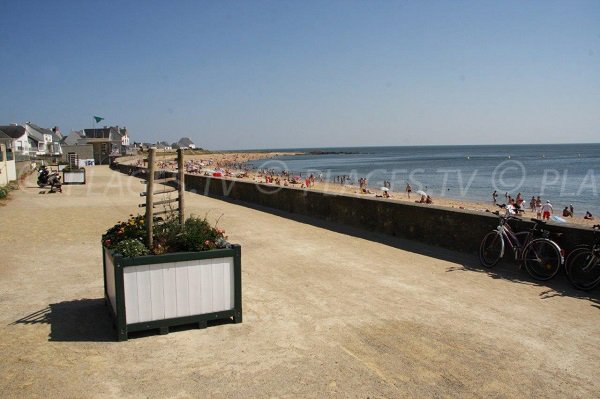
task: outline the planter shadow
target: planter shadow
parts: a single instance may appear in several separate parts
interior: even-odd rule
[[[103,342],[114,341],[114,330],[112,326],[111,321],[106,309],[104,298],[97,299],[85,299],[68,301],[52,304],[45,308],[35,312],[16,321],[12,324],[23,324],[27,325],[36,324],[49,324],[50,328],[49,341],[62,342]]]

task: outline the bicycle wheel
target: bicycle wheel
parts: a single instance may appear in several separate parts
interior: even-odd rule
[[[590,248],[577,248],[570,253],[566,263],[567,276],[575,288],[586,291],[594,288],[600,281],[600,258],[594,255]]]
[[[497,264],[501,257],[503,253],[504,245],[503,239],[501,235],[498,231],[491,231],[484,237],[480,245],[479,256],[481,264],[485,267],[490,268]]]
[[[548,280],[556,275],[560,267],[562,261],[560,251],[551,241],[543,238],[535,239],[528,243],[523,252],[523,261],[526,269],[530,276],[537,280]]]

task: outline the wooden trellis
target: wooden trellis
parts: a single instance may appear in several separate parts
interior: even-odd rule
[[[145,216],[146,236],[147,246],[152,249],[153,243],[153,232],[154,216],[170,213],[174,210],[154,211],[155,206],[177,203],[177,209],[180,223],[184,223],[184,206],[185,178],[184,157],[182,148],[177,150],[177,158],[178,170],[175,176],[169,172],[165,172],[156,177],[155,166],[156,149],[149,150],[146,184],[146,191],[139,194],[146,197],[146,202],[138,206],[146,208]],[[176,188],[165,188],[158,191],[154,191],[154,187],[155,183],[164,184],[168,185],[171,182],[176,182]],[[178,192],[177,198],[164,197],[173,192]],[[159,196],[155,200],[155,196]]]

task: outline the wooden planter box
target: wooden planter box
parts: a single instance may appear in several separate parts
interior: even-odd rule
[[[63,176],[62,180],[63,184],[85,184],[86,182],[86,178],[85,169],[78,169],[80,170],[66,171],[62,171]]]
[[[195,323],[201,328],[206,327],[207,321],[232,318],[234,323],[242,323],[241,252],[241,246],[233,245],[231,249],[221,249],[199,252],[186,252],[125,258],[103,247],[105,300],[114,321],[119,341],[127,340],[129,332],[153,329],[159,329],[161,334],[166,334],[171,326]]]

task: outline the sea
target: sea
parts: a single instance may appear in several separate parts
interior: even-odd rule
[[[272,149],[267,151],[287,151],[302,152],[302,155],[286,156],[260,160],[250,163],[251,167],[258,169],[286,170],[293,174],[304,176],[312,174],[331,182],[339,182],[338,176],[346,176],[346,184],[357,184],[359,178],[366,178],[370,188],[381,188],[388,181],[392,192],[404,192],[408,182],[414,191],[421,190],[435,198],[444,197],[468,201],[489,201],[492,205],[492,194],[494,190],[498,193],[498,203],[504,203],[507,194],[516,197],[519,192],[528,204],[532,196],[540,196],[544,202],[548,200],[552,203],[555,213],[560,214],[565,206],[573,205],[576,216],[583,216],[587,210],[596,217],[600,215],[600,143],[590,144],[485,145],[455,146],[404,146]]]

